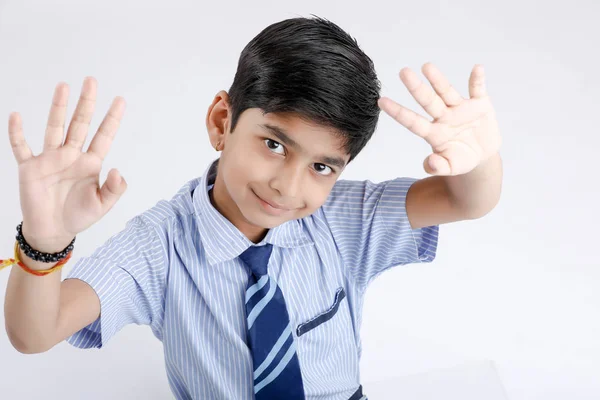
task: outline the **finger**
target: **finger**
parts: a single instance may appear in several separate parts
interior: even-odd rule
[[[110,148],[120,124],[125,108],[125,100],[119,96],[114,99],[109,110],[103,120],[97,132],[92,140],[88,149],[88,153],[96,154],[103,161],[110,149]]]
[[[109,172],[105,181],[99,192],[99,198],[102,204],[103,213],[106,214],[116,203],[121,196],[127,189],[127,184],[125,180],[120,175],[117,169],[111,169]]]
[[[9,115],[9,122],[8,126],[9,136],[9,140],[13,154],[18,164],[20,164],[26,161],[32,157],[32,151],[25,140],[22,127],[22,121],[19,112],[14,112]]]
[[[54,93],[51,108],[49,114],[45,133],[43,149],[46,150],[57,149],[62,145],[64,136],[64,130],[66,115],[69,93],[69,88],[67,84],[61,81],[56,87]]]
[[[426,63],[421,70],[431,84],[436,93],[437,93],[447,106],[451,107],[458,105],[465,100],[449,82],[446,77],[442,74],[440,70],[431,63]]]
[[[383,96],[379,101],[380,107],[401,124],[418,136],[426,140],[428,144],[435,148],[440,146],[456,135],[455,129],[445,124],[432,123],[422,116],[396,103],[392,100]]]
[[[426,172],[432,175],[447,176],[452,174],[452,169],[450,164],[448,160],[437,153],[433,153],[424,160],[423,166]]]
[[[486,96],[487,92],[485,84],[485,75],[484,70],[482,65],[476,65],[471,72],[469,83],[469,94],[471,98],[480,98]]]
[[[458,106],[452,109],[447,122],[451,124],[452,127],[460,128],[460,127],[464,128],[468,126],[476,126],[487,115],[491,115],[494,113],[494,109],[488,96],[483,98],[476,98],[470,99]]]
[[[97,87],[97,82],[95,78],[91,77],[85,77],[79,100],[69,126],[64,146],[69,146],[81,150],[85,141],[89,127],[95,107]]]
[[[416,101],[422,106],[429,115],[436,119],[443,117],[447,111],[446,105],[433,89],[420,80],[416,74],[410,68],[403,68],[400,72],[400,78]]]
[[[422,116],[404,107],[392,100],[386,97],[383,97],[378,100],[379,107],[394,119],[413,133],[425,139],[429,136],[432,128],[432,123]]]

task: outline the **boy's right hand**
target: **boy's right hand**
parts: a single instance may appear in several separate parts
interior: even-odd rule
[[[22,232],[26,240],[34,249],[44,252],[61,252],[77,234],[88,228],[104,216],[114,205],[127,188],[127,184],[116,169],[111,169],[103,185],[99,187],[99,176],[103,161],[109,150],[124,113],[125,103],[123,97],[116,97],[93,138],[86,152],[81,152],[95,107],[97,81],[92,77],[87,77],[84,81],[81,95],[63,143],[65,121],[69,89],[67,83],[59,83],[56,87],[45,133],[43,152],[35,157],[24,138],[21,119],[18,113],[11,113],[9,117],[9,138],[13,153],[18,164],[20,201],[23,218]]]

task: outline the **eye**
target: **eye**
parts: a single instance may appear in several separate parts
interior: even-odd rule
[[[268,148],[273,151],[279,148],[283,151],[284,149],[284,147],[279,143],[271,139],[264,139]],[[285,154],[284,152],[280,153],[278,153],[275,151],[274,151],[275,153],[280,154]]]
[[[315,163],[315,170],[320,174],[326,176],[330,175],[335,172],[329,166],[319,163]],[[322,173],[322,171],[327,171],[327,169],[329,169],[329,173]]]

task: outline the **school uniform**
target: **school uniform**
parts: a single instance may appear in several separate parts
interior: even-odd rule
[[[288,221],[270,230],[260,243],[254,244],[214,208],[208,197],[216,176],[218,159],[210,163],[203,175],[188,182],[169,200],[160,200],[151,208],[129,220],[123,230],[110,238],[89,256],[80,258],[66,277],[84,280],[98,293],[101,305],[101,315],[97,320],[66,340],[78,348],[100,348],[124,326],[131,323],[149,325],[154,334],[163,344],[168,381],[176,399],[254,399],[254,383],[252,355],[246,341],[247,331],[245,297],[250,270],[238,257],[251,246],[269,244],[273,247],[268,263],[268,275],[276,281],[284,294],[301,371],[306,398],[328,400],[367,399],[361,391],[359,369],[361,352],[360,329],[365,291],[374,278],[392,266],[433,261],[436,253],[439,226],[411,229],[406,213],[405,202],[407,191],[416,178],[399,178],[379,183],[367,181],[338,180],[324,205],[311,215],[301,219]]]

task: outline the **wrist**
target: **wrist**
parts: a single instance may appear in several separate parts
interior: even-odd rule
[[[29,268],[29,269],[37,271],[45,270],[51,268],[59,262],[52,262],[48,263],[48,262],[37,261],[33,259],[25,254],[19,245],[19,260]]]
[[[70,242],[73,238],[47,237],[37,237],[30,232],[27,228],[27,225],[23,224],[21,228],[21,233],[26,242],[30,246],[34,249],[46,253],[53,253],[61,251],[68,246]]]
[[[25,260],[31,263],[35,262],[34,269],[39,269],[40,264],[46,266],[50,263],[56,264],[69,256],[74,247],[75,237],[66,245],[66,239],[51,238],[45,239],[28,239],[33,241],[33,245],[27,241],[23,232],[23,222],[17,226],[17,233],[16,237],[19,253],[26,256]],[[46,268],[40,268],[45,270]]]

